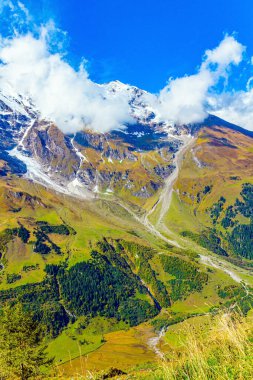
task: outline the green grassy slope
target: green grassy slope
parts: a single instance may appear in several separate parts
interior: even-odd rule
[[[227,207],[234,204],[246,182],[253,183],[251,139],[231,131],[228,137],[236,148],[228,147],[226,142],[221,146],[211,145],[223,132],[204,129],[200,134],[193,149],[185,153],[182,167],[175,185],[170,208],[163,221],[158,227],[163,234],[177,241],[181,247],[171,246],[149,230],[120,204],[115,197],[105,197],[86,201],[56,193],[30,181],[12,176],[0,179],[0,282],[1,302],[21,300],[25,307],[34,311],[47,331],[48,352],[56,358],[56,363],[66,376],[92,369],[105,369],[112,365],[123,370],[128,370],[139,363],[155,363],[157,359],[154,348],[150,343],[150,339],[155,337],[162,328],[174,326],[175,334],[166,334],[164,340],[166,344],[174,344],[177,328],[185,319],[194,325],[198,320],[205,321],[218,310],[238,302],[246,316],[253,303],[249,293],[251,261],[237,256],[223,244],[222,248],[228,251],[229,257],[214,255],[210,246],[204,246],[195,238],[202,235],[204,231],[215,228],[218,234],[226,232],[220,221],[224,217]],[[140,217],[144,213],[144,208],[150,209],[158,197],[158,193],[146,203],[133,206],[128,198],[127,206]],[[215,227],[210,211],[223,195],[227,199]],[[234,280],[231,271],[246,281],[247,287]],[[239,223],[250,224],[250,219],[238,213]],[[150,217],[150,221],[155,223],[159,215],[159,206]],[[207,265],[199,255],[210,257],[214,264]],[[197,165],[193,155],[197,156],[203,167]],[[218,171],[223,154],[222,174]],[[217,157],[217,162],[212,159],[214,153]]]

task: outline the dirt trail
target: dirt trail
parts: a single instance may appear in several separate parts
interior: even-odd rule
[[[173,187],[178,176],[182,161],[184,157],[185,152],[192,146],[195,140],[191,135],[185,135],[180,137],[180,138],[183,143],[175,155],[173,162],[175,168],[169,177],[165,180],[165,185],[158,200],[150,210],[146,214],[142,221],[142,225],[143,224],[151,231],[161,238],[169,243],[174,245],[178,247],[181,247],[179,243],[172,239],[165,238],[163,234],[161,234],[158,228],[162,223],[164,217],[169,209],[171,202],[173,191]],[[150,222],[149,218],[155,211],[159,205],[161,205],[159,218],[155,225]],[[169,234],[173,235],[173,231],[172,233],[166,225],[166,230]]]
[[[148,219],[139,217],[133,210],[124,204],[120,202],[120,206],[126,210],[131,216],[141,224],[152,234],[161,239],[167,243],[174,246],[181,247],[177,241],[169,239],[162,234],[156,228]]]
[[[230,264],[222,260],[217,257],[210,256],[206,256],[202,254],[200,254],[200,262],[204,264],[205,265],[210,266],[216,269],[218,269],[229,275],[235,282],[240,283],[244,281],[245,282],[236,271],[234,271]]]
[[[165,186],[157,203],[155,209],[160,203],[161,205],[160,213],[157,224],[161,224],[162,221],[170,206],[173,192],[173,187],[178,177],[179,172],[184,156],[185,152],[191,147],[195,140],[192,136],[187,135],[185,136],[181,136],[181,140],[183,141],[183,145],[182,146],[175,155],[174,162],[175,168],[173,172],[167,179],[165,183]]]
[[[184,135],[179,138],[183,144],[179,148],[179,149],[175,155],[173,162],[175,168],[169,177],[166,179],[164,188],[162,191],[158,201],[154,205],[150,211],[148,211],[144,217],[140,217],[133,212],[129,207],[122,203],[119,204],[148,230],[154,235],[166,242],[179,248],[182,246],[175,239],[170,239],[165,236],[159,231],[158,226],[162,224],[163,219],[170,206],[173,192],[173,187],[176,180],[178,176],[182,161],[185,153],[195,141],[194,137],[188,135]],[[161,207],[160,214],[158,220],[156,224],[151,223],[149,217],[154,213],[156,209],[161,203]],[[166,225],[166,229],[169,234],[173,235]]]

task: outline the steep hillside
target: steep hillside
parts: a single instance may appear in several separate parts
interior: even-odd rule
[[[240,258],[252,259],[250,244],[252,237],[251,227],[252,213],[253,176],[252,165],[253,161],[252,138],[235,130],[224,127],[204,127],[200,130],[192,147],[186,154],[174,189],[173,200],[170,211],[163,220],[166,225],[185,237],[189,237],[196,242],[220,255]]]

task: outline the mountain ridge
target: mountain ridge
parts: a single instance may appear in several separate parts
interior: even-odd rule
[[[116,81],[104,85],[109,93],[125,92],[129,98],[130,115],[135,119],[135,123],[128,124],[120,130],[113,130],[107,133],[85,130],[78,132],[74,135],[65,135],[50,121],[43,120],[30,99],[12,95],[8,97],[1,95],[1,126],[0,130],[1,139],[4,143],[3,150],[27,166],[27,176],[49,186],[55,186],[59,191],[83,197],[91,197],[95,194],[101,193],[109,195],[115,192],[115,186],[112,182],[120,179],[125,188],[135,188],[131,193],[131,199],[140,197],[149,198],[164,184],[162,179],[170,175],[173,170],[173,151],[176,152],[181,143],[180,135],[189,134],[194,135],[201,128],[206,125],[222,125],[241,132],[252,137],[253,133],[211,115],[202,123],[198,123],[186,126],[170,125],[167,121],[158,122],[155,110],[149,105],[145,96],[152,96],[145,91]],[[147,165],[153,166],[152,173],[147,170],[142,174],[150,177],[147,185],[143,179],[137,188],[129,178],[129,174],[133,169],[134,165],[127,164],[127,168],[123,174],[119,169],[116,174],[109,170],[101,170],[105,161],[107,169],[113,161],[119,163],[143,160],[144,153],[154,150],[159,151],[158,165],[153,164],[157,157],[152,157],[153,162]],[[86,150],[91,157],[86,158]],[[172,154],[168,154],[168,148]]]

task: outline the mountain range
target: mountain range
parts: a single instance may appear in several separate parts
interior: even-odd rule
[[[125,370],[141,363],[154,362],[171,349],[168,326],[181,324],[185,319],[204,318],[212,311],[237,302],[246,314],[253,306],[252,288],[253,188],[253,133],[210,114],[203,122],[187,125],[172,125],[169,120],[161,120],[158,110],[149,101],[150,94],[138,88],[115,81],[104,85],[109,97],[124,93],[128,100],[132,121],[121,128],[102,133],[84,126],[74,134],[65,134],[53,121],[44,119],[31,99],[11,91],[0,93],[0,288],[1,302],[14,302],[18,300],[35,313],[37,319],[44,327],[49,350],[66,375],[72,375],[80,366],[79,355],[89,355],[83,366],[88,369],[103,369],[110,365]],[[124,348],[118,347],[119,339]]]

